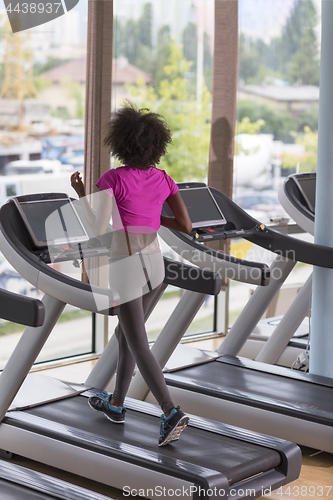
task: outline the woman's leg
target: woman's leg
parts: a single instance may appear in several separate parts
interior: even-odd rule
[[[131,382],[135,365],[135,360],[129,348],[122,329],[119,322],[115,330],[115,334],[118,341],[119,348],[116,381],[115,388],[113,392],[112,403],[114,405],[122,405]],[[151,304],[155,297],[160,291],[160,287],[157,287],[147,294],[142,296],[143,315],[145,316]],[[123,304],[119,307],[122,308]],[[163,284],[159,285],[163,287]]]
[[[121,328],[119,322],[115,330],[115,334],[118,342],[118,355],[116,377],[116,382],[114,391],[113,391],[111,403],[115,406],[122,406],[132,378],[135,366],[135,361],[128,347],[126,339]]]
[[[126,342],[126,347],[130,352],[135,360],[144,379],[151,391],[165,413],[174,408],[174,404],[171,398],[162,370],[150,349],[144,323],[144,308],[146,311],[156,292],[155,288],[149,293],[130,302],[120,305],[119,320],[121,328],[118,331],[118,336],[121,332],[124,337],[121,342],[121,347],[124,348],[124,339]],[[130,382],[130,378],[127,372],[122,381],[117,372],[117,391],[114,392],[114,399],[118,401],[122,401],[126,394]],[[124,367],[125,372],[131,366],[131,375],[133,371],[132,366],[128,361],[128,367]],[[123,359],[129,359],[128,354],[126,355]],[[124,369],[121,365],[120,370]]]

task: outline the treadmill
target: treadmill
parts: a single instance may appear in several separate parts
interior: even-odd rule
[[[309,172],[305,173],[294,174],[287,177],[280,189],[278,194],[280,203],[294,221],[305,231],[314,236],[315,203],[316,183],[316,172]]]
[[[310,343],[309,332],[310,328],[308,315],[312,296],[312,272],[284,316],[279,318],[269,318],[260,322],[255,329],[260,332],[268,327],[274,328],[273,333],[255,357],[257,361],[276,363],[281,355],[284,359],[294,351],[292,362],[296,368],[306,370],[308,366],[308,357],[310,349]],[[281,204],[291,218],[307,233],[314,235],[315,202],[316,182],[316,172],[295,174],[286,178],[279,191],[279,199]],[[245,345],[239,354],[245,356]]]
[[[308,353],[310,349],[309,332],[310,328],[308,315],[310,307],[312,292],[312,272],[284,316],[269,318],[260,321],[251,334],[251,340],[248,340],[241,350],[239,355],[261,361],[306,370],[308,366]],[[278,193],[280,203],[288,214],[302,230],[313,236],[314,232],[316,177],[316,172],[293,174],[286,178]],[[266,343],[263,348],[263,339]],[[268,333],[269,337],[265,338]]]
[[[42,209],[44,203],[55,204],[55,211],[59,210],[59,193],[48,193],[28,196],[5,204],[0,208],[0,249],[20,274],[44,292],[45,321],[41,327],[26,329],[0,377],[0,445],[2,449],[117,488],[142,489],[146,498],[159,498],[164,490],[183,498],[254,498],[262,495],[265,489],[273,489],[296,479],[300,473],[301,454],[296,444],[191,415],[190,425],[180,442],[161,448],[157,446],[160,409],[154,405],[128,398],[125,402],[127,410],[126,424],[122,426],[113,425],[102,415],[91,411],[86,403],[88,397],[105,388],[105,380],[110,380],[112,364],[104,352],[84,385],[67,384],[38,375],[27,375],[31,367],[66,303],[104,314],[116,314],[118,299],[116,291],[84,283],[61,273],[48,265],[52,254],[59,261],[71,260],[77,265],[76,260],[107,254],[109,246],[104,245],[103,238],[93,238],[77,243],[68,240],[64,248],[37,247],[25,220],[18,209],[17,202],[27,203],[27,214],[35,213],[33,222],[45,218],[50,211]],[[204,300],[206,294],[217,294],[221,286],[220,276],[213,271],[197,269],[182,263],[165,260],[166,276],[161,291],[168,283],[180,287]],[[72,200],[75,210],[70,210],[70,219],[62,222],[67,238],[71,236],[74,212],[91,237],[79,203]],[[268,270],[261,264],[256,279]],[[41,387],[46,384],[46,397]],[[108,347],[114,345],[112,337]],[[78,229],[76,219],[73,225]]]
[[[310,349],[310,332],[309,318],[306,318],[310,311],[312,292],[312,272],[284,316],[280,319],[276,318],[271,318],[265,321],[278,324],[273,333],[266,344],[262,349],[255,359],[264,362],[275,362],[282,353],[284,349],[290,348],[295,350],[299,350],[299,356],[294,358],[295,366],[306,370],[308,367],[308,357]],[[313,236],[314,232],[316,177],[316,172],[306,173],[294,174],[286,178],[279,190],[279,199],[281,204],[288,214],[298,225],[304,231]]]
[[[185,258],[203,268],[217,269],[221,258],[220,252],[207,248],[203,242],[240,236],[277,254],[270,268],[270,284],[266,287],[258,287],[216,352],[211,353],[211,359],[197,362],[198,356],[193,350],[186,358],[185,345],[181,346],[181,356],[177,356],[177,349],[165,369],[165,377],[174,398],[181,401],[185,411],[196,412],[202,416],[286,439],[291,439],[300,444],[333,453],[333,379],[295,371],[281,367],[237,357],[240,350],[297,261],[304,262],[329,268],[333,268],[333,249],[299,240],[271,229],[251,217],[232,201],[216,189],[208,188],[226,223],[210,226],[200,222],[202,202],[200,193],[208,187],[203,183],[180,183],[179,188],[195,226],[191,235],[185,235],[163,228],[158,232],[164,241]],[[132,386],[131,396],[152,401],[140,374],[136,374]],[[180,329],[173,331],[173,338],[169,340],[170,356],[185,331]],[[167,337],[156,341],[162,343],[165,351],[167,347]],[[210,216],[205,213],[205,220],[215,218]],[[164,215],[169,215],[167,206]],[[156,349],[157,359],[160,352]]]
[[[0,459],[0,495],[2,500],[53,500],[57,499],[62,500],[106,500],[110,498],[50,476]],[[0,289],[0,318],[26,325],[33,327],[37,327],[43,324],[45,316],[45,311],[42,302],[37,299],[27,297],[12,293],[6,290]],[[11,453],[5,453],[3,458],[11,458]]]

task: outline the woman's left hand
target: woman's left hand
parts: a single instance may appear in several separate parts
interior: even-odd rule
[[[76,192],[80,198],[86,196],[85,187],[80,174],[77,170],[76,173],[75,171],[71,176],[71,185]]]

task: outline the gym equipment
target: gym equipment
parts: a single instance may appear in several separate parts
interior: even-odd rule
[[[57,259],[74,261],[89,256],[106,254],[110,247],[94,237],[92,246],[88,241],[76,244],[71,241],[63,210],[64,229],[69,239],[66,248],[45,248],[34,245],[28,229],[13,200],[0,208],[0,249],[20,274],[44,292],[45,323],[33,333],[27,328],[0,377],[0,445],[3,449],[118,488],[143,488],[147,498],[158,498],[162,488],[183,491],[192,498],[209,497],[212,489],[214,498],[252,498],[262,495],[263,488],[275,488],[298,477],[300,466],[300,451],[297,446],[290,443],[193,416],[186,432],[181,437],[181,444],[158,448],[157,441],[160,409],[148,403],[127,399],[125,403],[127,410],[125,426],[112,425],[103,415],[91,411],[87,404],[87,397],[103,389],[113,373],[114,365],[109,358],[110,353],[116,356],[113,337],[85,384],[79,388],[64,384],[62,395],[53,396],[53,387],[59,385],[47,380],[48,395],[45,400],[35,401],[40,389],[32,382],[33,398],[32,403],[25,401],[24,407],[9,407],[66,303],[104,314],[115,314],[118,302],[117,292],[89,285],[64,275],[47,265],[52,255]],[[202,271],[181,263],[165,260],[166,274],[164,286],[171,284],[186,289],[184,305],[187,300],[186,293],[192,293],[198,308],[208,293],[217,294],[221,286],[220,276],[208,270]],[[59,199],[59,194],[32,195],[18,201],[35,203]],[[84,218],[80,203],[73,202],[76,211],[89,237],[93,236]],[[260,265],[255,280],[260,282],[268,267]],[[44,215],[40,209],[39,218]],[[244,493],[245,486],[249,493]]]
[[[184,354],[187,346],[181,346],[179,359],[176,353],[167,366],[166,380],[174,397],[181,401],[185,411],[198,413],[203,417],[209,416],[217,420],[273,435],[280,438],[290,439],[307,446],[333,452],[332,428],[333,424],[333,381],[328,378],[293,371],[289,369],[236,357],[239,352],[275,295],[298,260],[323,267],[333,268],[333,249],[299,240],[270,229],[251,217],[224,195],[215,189],[209,188],[228,224],[213,227],[197,226],[189,236],[161,228],[159,234],[171,247],[190,262],[194,262],[202,268],[217,270],[222,257],[221,253],[207,248],[200,242],[209,240],[240,236],[277,254],[270,268],[270,281],[268,287],[258,287],[216,352],[211,353],[211,359],[197,362],[200,351],[192,348],[188,355]],[[165,358],[170,357],[175,347],[181,340],[185,330],[175,327],[172,332],[168,330],[168,338],[163,331],[163,338],[158,338],[153,347],[156,356],[162,365]],[[153,401],[139,373],[135,375],[132,386],[131,395],[144,400]],[[200,214],[201,204],[199,196],[204,183],[184,183],[179,185],[180,189],[190,189],[196,202],[192,206]],[[159,344],[163,345],[163,354],[158,348]],[[244,275],[244,282],[249,277]],[[169,215],[166,207],[165,214]],[[232,273],[227,277],[233,278]]]

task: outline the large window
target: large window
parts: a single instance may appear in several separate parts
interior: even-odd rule
[[[45,24],[13,34],[3,6],[0,16],[0,56],[0,205],[13,196],[38,192],[64,192],[74,197],[69,178],[74,169],[83,169],[86,51],[86,41],[88,0],[81,0],[76,7],[62,16]],[[50,337],[38,361],[71,355],[91,352],[93,346],[91,314],[66,305],[65,310]],[[42,298],[42,293],[21,277],[1,254],[0,259],[0,286],[5,289],[26,295]],[[4,365],[20,337],[23,327],[1,321],[0,328],[0,369]],[[71,266],[58,265],[57,269],[81,280],[80,271]]]
[[[1,111],[0,136],[1,204],[16,195],[50,191],[65,192],[73,196],[69,181],[70,172],[83,168],[86,72],[87,22],[88,0],[81,0],[71,11],[49,23],[13,34],[3,11],[1,17],[2,37],[0,42],[2,55],[0,81],[2,92],[0,101]],[[165,115],[173,132],[174,142],[161,166],[177,181],[191,179],[204,180],[207,175],[211,104],[213,28],[213,1],[178,1],[114,1],[114,27],[112,109],[120,105],[124,99],[129,99],[143,106],[147,106]],[[93,332],[91,314],[67,306],[37,361],[42,361],[91,352],[96,344]],[[168,290],[147,324],[149,337],[154,340],[181,296],[178,290]],[[41,298],[43,294],[27,282],[1,256],[2,286],[6,289]],[[2,350],[1,367],[5,363],[21,333],[22,327],[4,322],[0,325]],[[189,333],[211,331],[214,326],[214,299],[207,299]],[[82,270],[63,264],[57,269],[80,279]],[[20,67],[22,78],[19,87],[11,85],[14,68]],[[109,329],[111,334],[116,319],[109,318]]]
[[[128,99],[140,106],[149,108],[164,115],[173,133],[173,142],[159,166],[163,169],[177,182],[193,180],[203,181],[207,179],[208,168],[212,89],[213,49],[214,33],[214,2],[210,0],[155,0],[150,2],[146,0],[114,0],[114,24],[112,109],[120,106],[124,99]],[[147,323],[147,329],[150,341],[155,339],[179,301],[182,294],[179,290],[169,287]],[[209,297],[205,302],[186,334],[209,332],[214,331],[214,297]],[[169,248],[164,252],[172,252]]]
[[[237,118],[234,166],[234,199],[259,220],[265,223],[287,217],[277,200],[277,191],[285,175],[296,170],[314,170],[316,163],[319,82],[320,2],[316,0],[239,0],[239,35],[237,101]],[[71,11],[49,23],[13,34],[9,27],[5,10],[0,16],[0,204],[5,203],[9,197],[39,191],[57,191],[75,195],[70,186],[69,177],[72,170],[83,169],[88,0],[80,0]],[[212,100],[214,20],[214,0],[114,0],[114,17],[111,109],[116,109],[126,99],[165,115],[173,134],[173,143],[159,165],[176,181],[207,181]],[[40,360],[91,352],[95,345],[91,315],[68,306],[49,340]],[[169,287],[148,322],[149,339],[154,339],[180,299],[182,293]],[[41,293],[20,277],[5,259],[0,256],[0,278],[2,287],[19,293],[41,297]],[[187,333],[206,333],[214,330],[216,305],[213,298],[208,297]],[[0,325],[1,367],[6,360],[22,329],[4,322]],[[232,283],[230,289],[230,325],[234,321],[250,292],[240,284]],[[231,253],[241,258],[270,261],[270,257],[260,255],[247,241],[231,241]],[[59,269],[80,279],[80,271],[65,266]],[[109,318],[109,330],[111,334],[115,319]],[[13,76],[19,67],[20,79]]]
[[[267,0],[263,1],[239,0],[239,40],[238,63],[239,68],[237,98],[237,119],[234,167],[234,200],[254,217],[265,224],[290,219],[278,202],[278,190],[286,176],[297,171],[312,171],[316,169],[317,151],[321,15],[321,2],[316,0]],[[231,244],[231,253],[237,257],[271,263],[273,254],[266,252],[246,241],[234,240]],[[235,321],[250,295],[252,287],[233,282],[230,288],[230,326]],[[311,271],[310,265],[298,264],[287,281],[288,285],[303,283]]]

